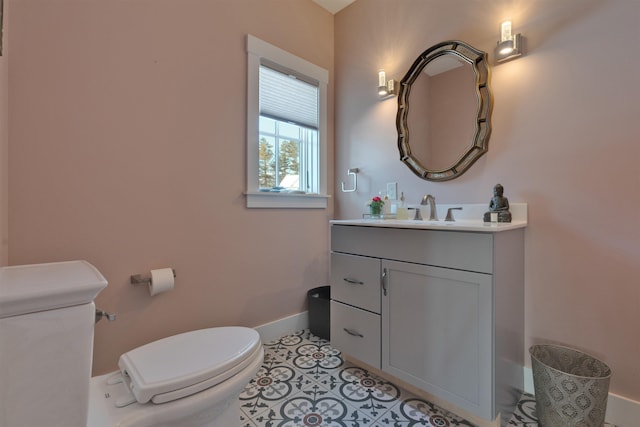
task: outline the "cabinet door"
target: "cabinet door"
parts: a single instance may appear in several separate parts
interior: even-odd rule
[[[333,252],[331,255],[331,295],[332,299],[370,311],[380,314],[380,290],[381,284],[380,259],[366,257]]]
[[[487,419],[494,419],[493,386],[492,380],[493,370],[492,295],[492,275],[391,261],[382,261],[385,293],[382,298],[382,369],[422,389]]]
[[[335,301],[331,301],[331,345],[339,350],[364,362],[376,368],[380,369],[380,315],[363,310]]]

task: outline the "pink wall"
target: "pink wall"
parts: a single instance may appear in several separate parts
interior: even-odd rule
[[[434,194],[439,203],[489,203],[495,183],[502,183],[511,202],[528,202],[530,223],[526,231],[525,320],[526,347],[541,341],[554,341],[582,349],[601,358],[613,368],[612,392],[640,401],[640,381],[638,328],[640,324],[640,225],[637,218],[640,211],[640,176],[637,165],[640,158],[640,85],[637,80],[640,58],[631,47],[640,45],[640,2],[629,0],[604,2],[596,0],[515,0],[469,1],[405,0],[394,2],[383,0],[358,0],[335,16],[336,125],[336,181],[344,180],[346,168],[360,168],[358,193],[336,193],[336,218],[359,218],[369,197],[384,189],[387,182],[397,182],[409,202],[416,203],[424,193]],[[493,130],[487,154],[459,179],[442,183],[427,182],[416,177],[399,161],[395,124],[396,100],[378,101],[376,93],[376,70],[384,68],[389,78],[400,79],[420,53],[433,44],[447,39],[461,39],[493,55],[501,19],[513,18],[515,30],[526,37],[527,56],[493,67],[491,83],[494,97]]]
[[[70,0],[11,1],[11,38],[9,134],[11,162],[9,166],[10,264],[22,264],[84,258],[98,267],[109,281],[109,287],[98,296],[97,305],[118,315],[116,323],[100,322],[95,329],[94,374],[114,369],[121,352],[167,335],[192,329],[233,324],[255,326],[306,310],[306,290],[328,282],[329,221],[333,209],[303,210],[245,209],[246,37],[247,32],[330,70],[333,79],[333,16],[309,0],[138,0],[134,1]],[[145,288],[129,285],[129,276],[165,266],[177,269],[176,290],[151,298]],[[329,157],[333,157],[333,122],[329,123]],[[329,116],[333,118],[333,85],[329,86]]]
[[[8,261],[8,64],[7,38],[8,34],[6,25],[8,21],[8,6],[5,4],[3,16],[4,29],[3,56],[0,56],[0,266],[7,265]]]

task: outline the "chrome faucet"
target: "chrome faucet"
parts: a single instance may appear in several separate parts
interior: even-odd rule
[[[435,197],[429,194],[428,195],[424,195],[421,201],[420,205],[425,205],[429,204],[430,210],[429,220],[432,221],[438,221],[437,212],[435,198]]]

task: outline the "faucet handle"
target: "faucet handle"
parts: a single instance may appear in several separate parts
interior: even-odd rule
[[[451,207],[453,208],[448,208],[446,216],[445,221],[454,222],[455,222],[455,218],[453,216],[452,210],[461,210],[464,208],[460,207]]]
[[[418,207],[416,208],[415,209],[415,213],[414,220],[423,220],[422,215],[421,217],[421,212],[419,207]]]

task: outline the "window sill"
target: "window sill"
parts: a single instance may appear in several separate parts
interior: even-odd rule
[[[327,209],[329,195],[313,194],[293,194],[283,193],[261,192],[246,192],[247,208],[291,208],[314,209]]]

